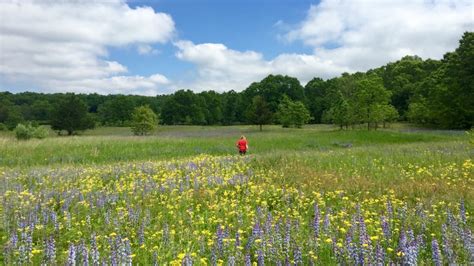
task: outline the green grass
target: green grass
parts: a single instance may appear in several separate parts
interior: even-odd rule
[[[108,247],[107,237],[117,232],[129,237],[137,256],[135,262],[151,263],[149,254],[156,246],[163,262],[174,261],[180,265],[180,254],[191,251],[215,238],[215,229],[223,224],[238,224],[245,231],[251,231],[255,217],[254,211],[259,208],[273,213],[277,222],[292,217],[300,222],[303,229],[293,243],[312,243],[306,236],[312,232],[307,230],[313,218],[313,201],[317,198],[324,212],[333,207],[335,229],[345,227],[359,203],[366,217],[371,219],[370,234],[376,235],[380,226],[375,224],[384,213],[387,199],[391,199],[400,213],[407,206],[409,220],[393,223],[398,236],[399,231],[414,228],[415,232],[421,231],[420,218],[429,230],[424,232],[428,242],[421,255],[421,265],[431,261],[430,244],[431,238],[441,240],[441,224],[447,220],[447,210],[453,211],[459,219],[459,202],[464,201],[468,221],[465,226],[472,231],[472,214],[474,210],[474,174],[472,137],[464,132],[428,130],[399,123],[388,130],[368,131],[361,129],[341,131],[334,127],[325,125],[307,126],[302,129],[286,129],[276,126],[265,126],[263,133],[253,126],[163,126],[148,137],[134,137],[128,128],[99,128],[71,137],[53,135],[45,140],[16,141],[11,133],[3,132],[0,137],[0,198],[8,208],[0,209],[0,215],[5,222],[0,227],[0,239],[5,243],[17,224],[18,217],[28,217],[32,200],[44,207],[56,209],[65,201],[55,197],[69,198],[70,213],[58,212],[62,229],[58,243],[58,261],[66,261],[69,242],[78,243],[84,239],[88,243],[93,232],[101,235],[102,247]],[[123,224],[121,228],[103,221],[111,213],[116,220],[122,219],[125,206],[147,213],[153,218],[147,229],[148,235],[146,247],[142,249],[136,238],[137,224]],[[195,164],[199,170],[191,175],[200,178],[204,187],[182,193],[176,187],[163,194],[156,184],[167,186],[189,179],[189,160],[200,161]],[[236,173],[252,173],[252,181],[238,188],[225,186],[207,187],[209,178],[233,178]],[[105,195],[116,196],[119,201],[104,209],[87,207],[77,194],[89,199]],[[336,264],[335,258],[326,242],[329,234],[319,240],[318,263],[322,265]],[[249,139],[250,152],[247,157],[217,157],[204,155],[236,155],[235,142],[242,133]],[[171,245],[161,245],[159,233],[164,232],[163,223],[168,223],[177,233]],[[187,224],[191,208],[204,221],[197,226],[195,221]],[[43,249],[44,235],[35,235],[35,247]],[[233,203],[244,222],[240,224],[228,205]],[[398,240],[384,243],[384,248],[398,249]],[[17,253],[11,252],[3,258],[0,254],[0,264],[15,257]],[[40,234],[54,232],[49,223],[45,228],[37,229]],[[209,232],[209,239],[203,240],[192,234],[204,232]],[[182,159],[180,168],[170,167],[171,160],[175,159]],[[467,262],[468,258],[459,246],[460,262]],[[336,230],[335,235],[341,244],[345,235]],[[76,222],[69,226],[67,214],[72,215]],[[211,253],[208,249],[198,255],[209,258]],[[87,226],[86,219],[90,215],[93,226]],[[401,263],[395,252],[389,256]],[[303,246],[307,251],[312,247],[308,244]],[[39,262],[41,257],[35,257],[33,262]],[[305,262],[310,257],[305,253]],[[155,184],[154,190],[148,185]]]
[[[323,125],[306,126],[302,129],[286,129],[276,126],[265,126],[263,133],[253,126],[215,126],[211,127],[193,126],[162,126],[152,136],[142,137],[132,136],[129,128],[99,128],[85,132],[79,136],[55,136],[42,140],[16,141],[13,137],[4,135],[0,140],[0,167],[22,169],[46,166],[59,168],[65,165],[106,165],[125,162],[160,161],[192,157],[201,154],[206,154],[220,156],[236,154],[235,142],[242,133],[248,137],[253,167],[257,169],[271,169],[279,172],[288,177],[284,182],[295,183],[315,182],[324,190],[332,190],[343,189],[355,194],[365,191],[375,194],[381,194],[388,189],[395,189],[402,195],[412,199],[421,198],[428,200],[443,198],[450,199],[465,198],[467,202],[474,202],[474,195],[471,188],[450,189],[446,185],[441,192],[432,188],[430,184],[440,181],[426,175],[423,179],[410,180],[405,173],[414,170],[409,167],[424,167],[429,169],[431,175],[437,177],[451,164],[461,165],[467,160],[473,158],[474,150],[467,133],[458,131],[439,131],[414,128],[400,123],[389,129],[373,131],[359,130],[339,130],[333,126]]]
[[[354,148],[415,143],[450,143],[454,141],[464,141],[468,138],[464,134],[450,135],[442,133],[438,134],[431,132],[400,132],[395,130],[375,131],[355,130],[341,131],[329,126],[309,126],[303,129],[285,129],[275,126],[267,126],[263,132],[259,132],[255,127],[249,126],[215,127],[183,126],[161,127],[153,136],[139,137],[131,136],[128,128],[99,128],[95,130],[86,132],[82,135],[69,137],[63,136],[49,138],[42,140],[17,141],[11,136],[0,137],[0,166],[9,167],[21,166],[22,167],[61,164],[103,164],[126,161],[161,160],[188,157],[204,153],[214,155],[227,155],[236,153],[234,143],[241,134],[245,134],[249,140],[250,154],[259,155],[268,155],[292,152],[323,152],[344,149],[345,145]]]

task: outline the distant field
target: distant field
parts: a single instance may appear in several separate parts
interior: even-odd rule
[[[17,141],[9,134],[0,135],[0,199],[3,203],[0,213],[4,222],[0,229],[0,239],[5,251],[0,257],[0,264],[49,262],[63,264],[73,258],[76,263],[91,262],[180,265],[191,261],[196,265],[231,265],[234,260],[238,265],[250,262],[274,264],[278,263],[334,265],[339,263],[354,264],[409,264],[414,261],[423,264],[432,264],[437,244],[443,264],[453,263],[468,264],[474,261],[472,245],[474,202],[474,148],[465,132],[427,130],[400,124],[389,129],[370,131],[361,129],[342,131],[327,125],[308,126],[302,129],[286,129],[276,126],[267,126],[262,133],[254,126],[207,127],[191,126],[161,126],[152,136],[134,137],[128,128],[100,128],[72,137],[51,137],[43,140]],[[247,135],[250,145],[249,156],[236,156],[235,142],[241,134]]]
[[[434,143],[465,141],[468,137],[462,132],[448,132],[422,131],[406,132],[402,129],[370,131],[358,130],[341,131],[331,126],[319,125],[306,127],[302,129],[286,129],[276,126],[267,126],[263,132],[259,132],[255,126],[211,127],[189,126],[163,126],[151,136],[143,137],[132,136],[129,128],[100,128],[85,132],[80,136],[67,137],[63,136],[54,136],[45,140],[17,141],[11,136],[0,138],[0,166],[19,166],[23,167],[37,165],[66,164],[98,164],[127,161],[159,160],[188,157],[204,153],[214,155],[230,155],[236,152],[234,144],[238,137],[243,134],[248,137],[250,144],[249,154],[258,155],[307,151],[312,152],[335,150],[348,146],[356,148],[385,145],[416,143]]]

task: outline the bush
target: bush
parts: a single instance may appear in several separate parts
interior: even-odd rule
[[[32,125],[28,125],[18,124],[14,130],[15,132],[16,138],[19,140],[26,140],[30,139],[33,135],[33,130],[31,126]]]
[[[4,131],[8,130],[7,126],[3,123],[0,123],[0,131]]]
[[[33,133],[33,137],[39,139],[43,139],[47,137],[48,137],[49,133],[48,129],[46,127],[42,126],[39,126],[35,128]]]
[[[36,126],[36,127],[29,123],[25,125],[20,123],[16,127],[14,131],[15,135],[18,140],[27,140],[33,138],[43,139],[47,137],[49,134],[47,128],[46,128],[42,126]]]

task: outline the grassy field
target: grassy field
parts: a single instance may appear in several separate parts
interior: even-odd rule
[[[88,262],[159,264],[218,264],[275,263],[308,264],[427,263],[474,263],[472,230],[474,205],[474,149],[466,132],[424,130],[402,125],[378,131],[355,130],[341,131],[331,126],[319,125],[296,129],[285,129],[275,126],[264,127],[263,133],[252,126],[211,127],[181,126],[160,127],[151,137],[133,137],[128,128],[100,128],[72,137],[51,137],[43,140],[17,141],[9,134],[0,135],[0,193],[3,204],[0,210],[4,222],[0,230],[1,243],[5,251],[0,261],[7,264],[21,263]],[[235,142],[242,133],[249,139],[250,153],[245,157],[236,156]]]

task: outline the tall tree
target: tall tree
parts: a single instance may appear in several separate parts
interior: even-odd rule
[[[323,114],[325,110],[329,109],[329,101],[327,97],[328,83],[320,78],[314,78],[306,84],[304,88],[306,99],[305,97],[306,105],[308,107],[310,114],[312,118],[311,123],[321,123]]]
[[[158,123],[158,117],[149,106],[140,106],[135,108],[132,114],[132,121],[131,126],[132,132],[136,135],[147,135],[155,129]]]
[[[203,106],[205,106],[204,100],[197,95],[191,90],[179,90],[169,97],[163,106],[161,116],[164,124],[194,124],[201,125],[206,124],[206,119]]]
[[[263,131],[262,127],[263,125],[271,123],[272,119],[272,112],[271,112],[268,104],[264,99],[262,96],[256,96],[252,99],[252,103],[250,107],[247,112],[247,117],[249,122],[256,125],[259,125],[260,131]]]
[[[382,122],[385,118],[384,115],[388,113],[381,110],[387,109],[389,104],[391,93],[384,88],[382,79],[373,73],[372,75],[368,75],[364,78],[358,81],[357,82],[357,92],[355,96],[355,102],[360,116],[360,120],[367,123],[367,128],[369,129],[372,127],[376,128],[378,122]]]
[[[341,130],[345,126],[347,130],[350,124],[354,124],[353,117],[353,109],[350,105],[348,99],[347,101],[340,91],[336,96],[337,97],[333,102],[331,106],[328,110],[324,112],[322,119],[323,122],[333,123],[340,126]]]
[[[112,95],[111,98],[98,107],[99,116],[100,116],[102,123],[109,125],[120,126],[125,126],[129,123],[131,119],[131,115],[135,107],[134,101],[132,97],[123,95]]]
[[[94,127],[94,122],[91,117],[88,113],[88,108],[85,102],[78,97],[77,95],[73,94],[67,94],[59,103],[53,113],[51,124],[53,130],[57,130],[59,135],[62,130],[67,131],[68,135],[73,135],[76,131],[90,129]]]
[[[243,92],[243,96],[249,104],[252,102],[253,97],[258,95],[262,97],[267,102],[271,112],[274,113],[277,111],[279,102],[285,94],[292,100],[304,101],[305,96],[304,89],[296,78],[288,76],[276,75],[270,75],[265,78],[259,82],[254,82]]]
[[[437,119],[442,127],[466,129],[471,128],[474,124],[474,32],[465,32],[460,42],[459,46],[453,53],[447,53],[442,60],[443,65],[440,69],[439,78],[441,79],[431,99],[431,104],[434,115]]]
[[[293,101],[289,99],[285,94],[280,102],[277,114],[278,119],[284,128],[293,125],[298,128],[307,123],[311,117],[309,112],[305,106],[301,101]]]

